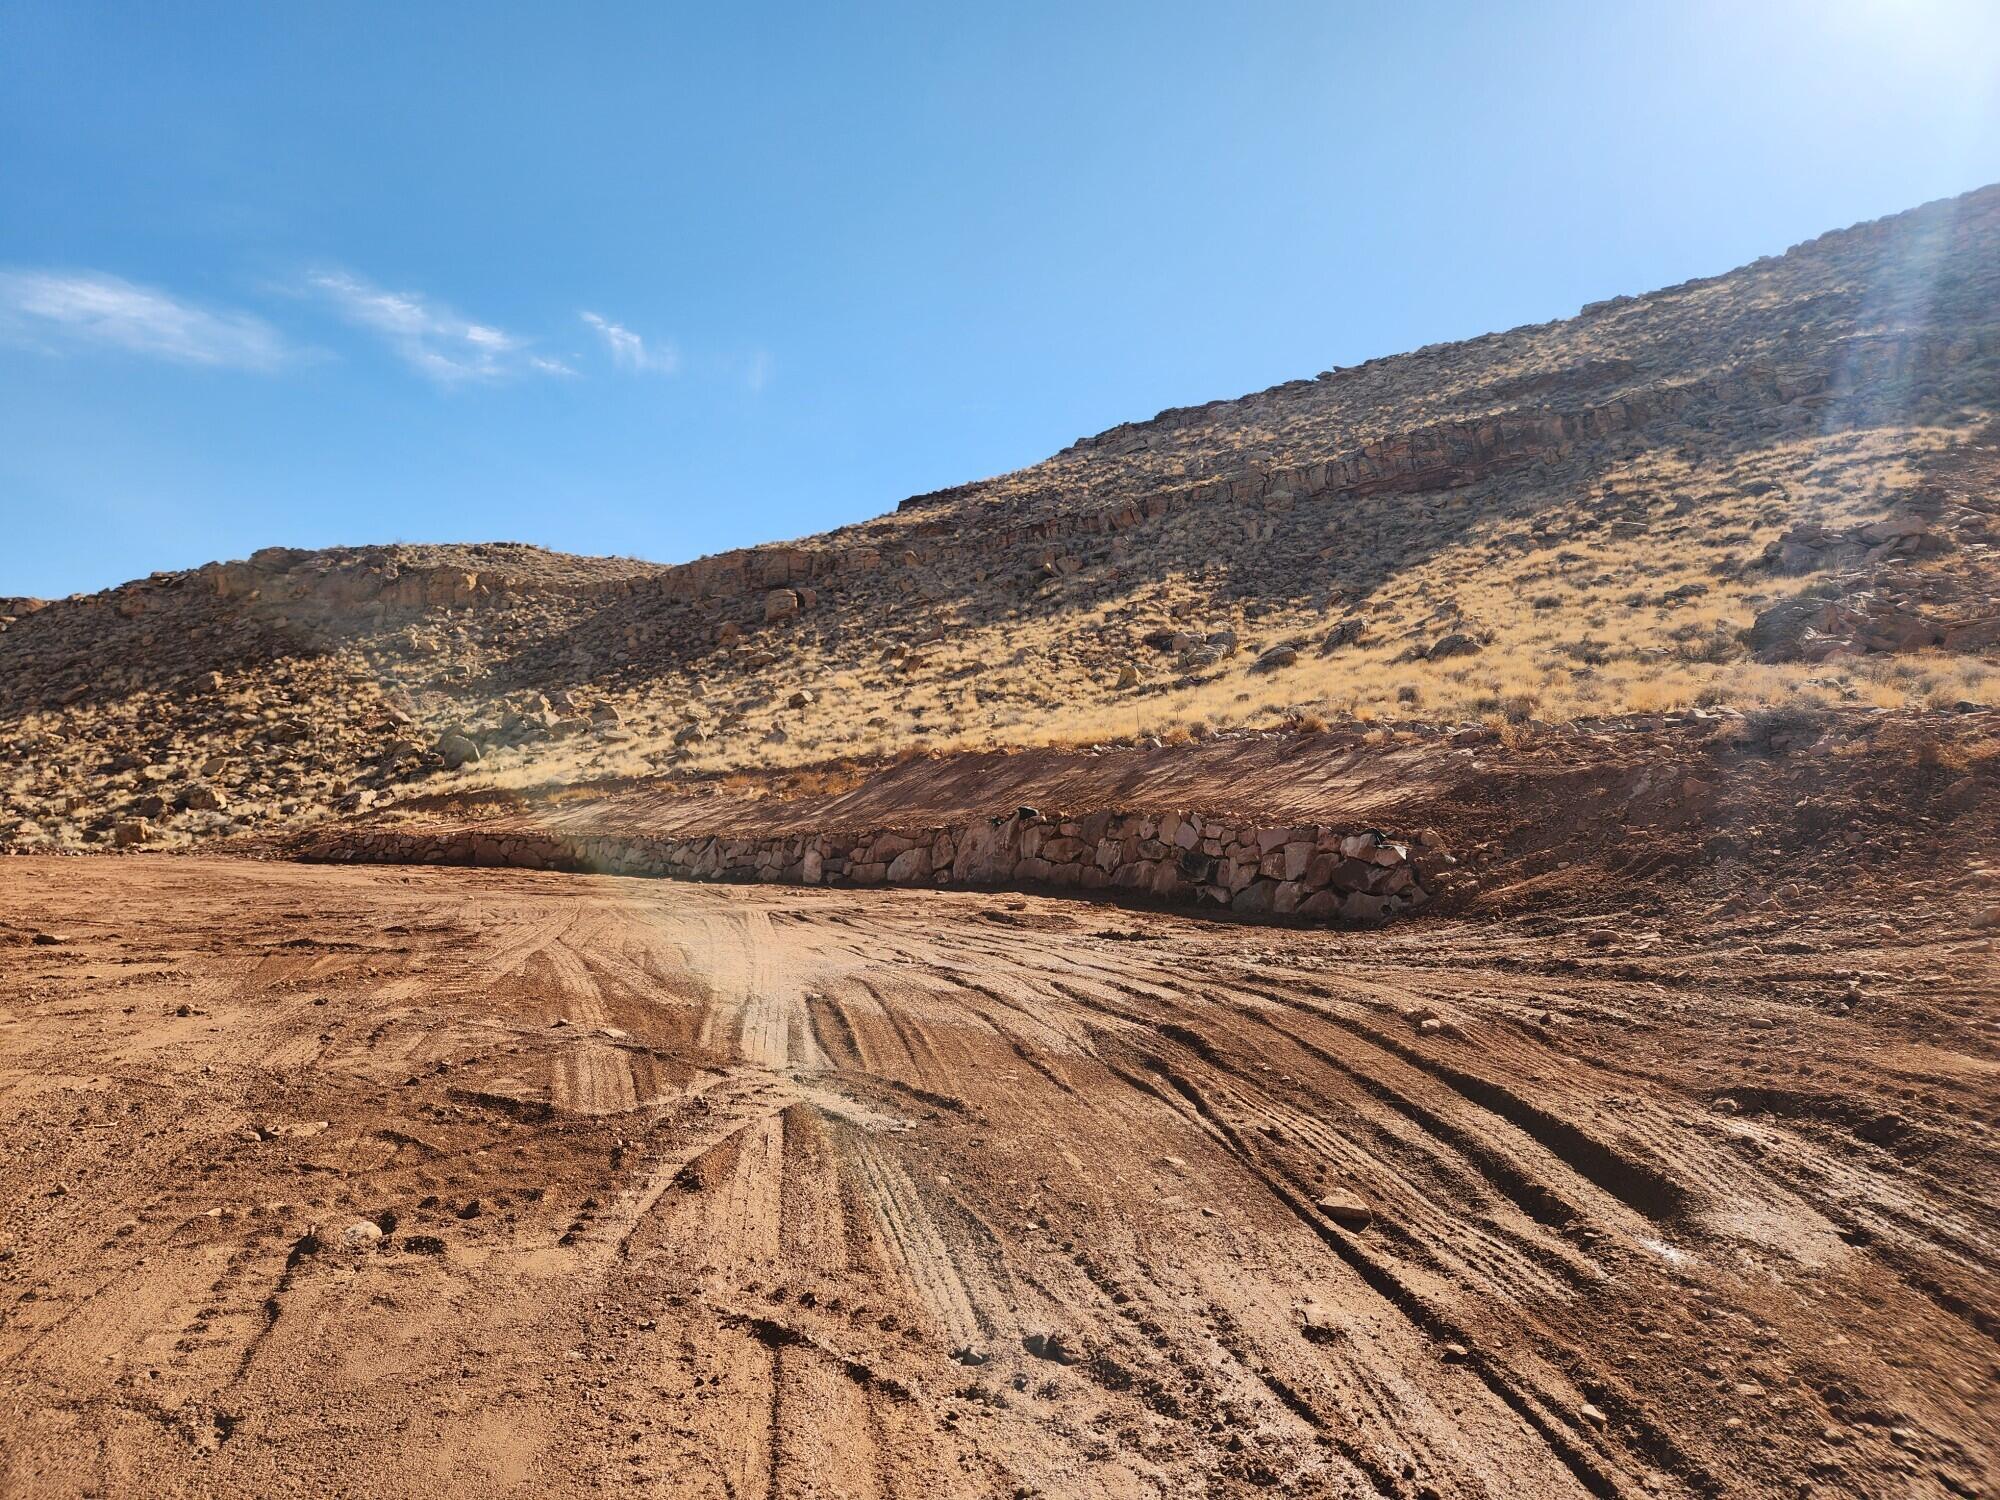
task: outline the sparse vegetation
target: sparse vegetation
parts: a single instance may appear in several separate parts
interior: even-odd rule
[[[613,559],[571,560],[514,546],[408,548],[385,556],[285,555],[276,573],[252,567],[217,601],[209,578],[142,582],[91,604],[56,603],[0,634],[0,699],[18,747],[89,742],[162,759],[177,779],[219,753],[221,810],[173,811],[161,836],[317,816],[329,803],[440,775],[439,737],[467,732],[478,748],[440,773],[455,785],[520,791],[609,776],[746,774],[986,747],[1194,741],[1241,728],[1495,721],[1509,731],[1624,714],[1858,706],[1936,709],[2000,702],[1994,643],[1946,652],[1921,639],[1793,654],[1757,649],[1758,621],[1933,595],[1974,616],[1997,595],[1988,499],[2000,469],[1991,363],[1968,355],[1931,377],[1962,397],[1950,407],[1829,358],[1847,316],[1799,321],[1792,300],[1848,297],[1885,263],[1882,237],[1857,234],[1600,317],[1516,331],[1103,433],[1035,466],[828,536],[671,570]],[[79,799],[55,757],[19,749],[0,765],[0,818],[56,842],[109,837],[112,821],[150,795],[128,776]],[[1878,564],[1778,566],[1789,536],[1843,536],[1943,502],[1965,534]],[[1953,319],[1954,350],[1976,345],[2000,195],[1987,193],[1952,220],[1970,276],[1931,316]],[[213,670],[224,685],[212,697],[177,695],[176,683]],[[324,608],[311,592],[329,570],[349,580]],[[268,729],[297,717],[310,734],[273,746]],[[1451,462],[1415,456],[1431,441],[1461,446]],[[361,607],[380,580],[399,578],[393,599]],[[1783,368],[1810,405],[1757,373]]]

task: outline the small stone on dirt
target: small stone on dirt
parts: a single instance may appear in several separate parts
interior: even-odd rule
[[[1324,1215],[1342,1228],[1359,1231],[1366,1228],[1373,1222],[1373,1209],[1357,1197],[1347,1193],[1331,1193],[1319,1199],[1316,1205]]]
[[[1069,1346],[1061,1332],[1027,1334],[1023,1340],[1023,1346],[1032,1356],[1067,1366],[1078,1362],[1078,1356]]]

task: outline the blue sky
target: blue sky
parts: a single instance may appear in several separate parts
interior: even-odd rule
[[[1537,4],[890,5],[126,4],[0,2],[0,593],[61,594],[278,544],[504,539],[670,560],[867,518],[909,494],[1018,467],[1104,426],[1428,343],[1573,313],[1585,301],[1719,271],[1817,233],[2000,178],[2000,9],[1989,0],[1760,0]]]

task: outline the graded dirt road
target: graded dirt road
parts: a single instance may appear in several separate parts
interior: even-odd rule
[[[643,1494],[709,1496],[1989,1494],[1996,1457],[1995,962],[1989,933],[1833,909],[1820,921],[1719,918],[1691,934],[1539,916],[1339,934],[1253,929],[1025,896],[716,888],[600,877],[156,859],[0,861],[0,1491],[10,1495]]]

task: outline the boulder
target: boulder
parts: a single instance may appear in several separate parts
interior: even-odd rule
[[[1341,896],[1330,890],[1320,890],[1302,899],[1297,908],[1298,914],[1316,920],[1330,920],[1339,914]]]
[[[1389,899],[1364,892],[1349,892],[1342,900],[1340,914],[1344,920],[1359,922],[1379,922],[1389,913]]]
[[[1246,884],[1235,894],[1230,903],[1231,910],[1239,914],[1254,915],[1270,913],[1273,909],[1277,883],[1269,880],[1255,879]]]
[[[1296,840],[1282,845],[1282,879],[1289,881],[1299,881],[1305,877],[1313,861],[1316,851],[1314,843],[1309,840]]]
[[[1746,637],[1759,662],[1805,661],[1818,662],[1842,655],[1908,652],[1945,643],[1945,628],[1908,607],[1868,589],[1859,589],[1838,597],[1807,594],[1780,601],[1756,615]]]
[[[1331,628],[1321,642],[1320,654],[1324,655],[1359,641],[1366,632],[1366,620],[1358,614],[1345,617]]]
[[[928,879],[932,871],[930,850],[926,847],[908,848],[895,856],[888,864],[886,878],[889,882],[898,883]]]

